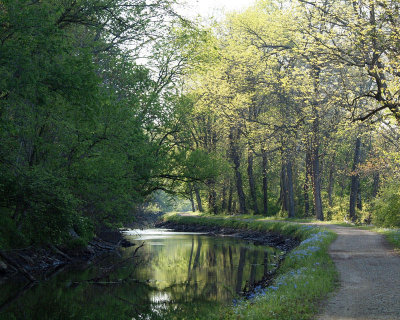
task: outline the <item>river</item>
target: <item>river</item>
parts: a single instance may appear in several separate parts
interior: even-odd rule
[[[28,286],[21,280],[14,280],[1,284],[0,297],[0,319],[159,319],[189,319],[198,317],[206,310],[216,310],[221,305],[231,304],[247,284],[260,281],[265,273],[275,268],[282,252],[275,248],[257,245],[234,237],[214,237],[199,233],[174,232],[160,229],[125,231],[126,238],[136,245],[121,250],[118,255],[109,255],[92,265],[70,267],[33,286]]]

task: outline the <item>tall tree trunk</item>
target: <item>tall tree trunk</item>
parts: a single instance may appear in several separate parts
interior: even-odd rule
[[[189,198],[191,205],[192,209],[192,213],[193,212],[197,211],[195,210],[195,206],[193,196],[193,189],[191,184],[189,184]]]
[[[380,174],[379,172],[375,172],[373,175],[373,187],[372,196],[374,199],[377,195],[379,190],[380,182]]]
[[[248,177],[249,181],[250,193],[252,200],[252,204],[254,212],[254,214],[259,214],[259,211],[257,203],[257,198],[255,181],[253,171],[253,152],[250,147],[248,150],[248,165],[247,169]]]
[[[268,160],[266,151],[263,148],[262,150],[262,166],[263,186],[263,214],[266,216],[268,216],[268,179],[267,175],[268,165]]]
[[[227,189],[226,181],[223,182],[222,191],[222,196],[221,211],[224,212],[226,211],[227,207],[227,201],[226,197]]]
[[[288,205],[288,217],[291,218],[295,217],[295,204],[294,197],[293,178],[292,161],[288,160],[286,164],[286,168],[287,174],[286,173],[287,181],[287,189],[288,195],[287,193]]]
[[[360,210],[362,210],[362,202],[361,189],[361,185],[360,178],[358,178],[357,189],[357,208]]]
[[[243,186],[241,174],[239,169],[240,168],[235,166],[235,172],[237,191],[238,195],[239,207],[239,213],[242,214],[246,214],[247,212],[245,199],[245,195],[243,190]]]
[[[229,192],[228,201],[228,205],[227,210],[228,208],[228,213],[231,213],[232,211],[233,192],[233,184],[231,180],[229,182]]]
[[[204,212],[202,205],[202,201],[201,199],[200,192],[199,188],[197,184],[195,184],[194,187],[195,194],[196,198],[197,206],[199,212]]]
[[[208,198],[208,203],[209,211],[214,214],[217,214],[218,210],[217,208],[216,199],[215,182],[214,180],[209,180],[207,184],[208,184],[209,189]]]
[[[247,213],[245,197],[245,194],[243,190],[243,185],[242,178],[240,170],[240,158],[239,156],[237,144],[234,133],[234,128],[231,128],[230,136],[230,140],[231,158],[233,162],[235,175],[237,192],[238,196],[239,206],[239,214],[243,214]]]
[[[317,219],[323,221],[324,219],[322,204],[321,191],[321,175],[319,153],[319,114],[318,110],[319,98],[319,83],[320,71],[321,71],[319,66],[314,65],[312,69],[312,74],[314,81],[314,92],[315,96],[312,105],[312,114],[314,118],[312,124],[311,156],[312,172],[313,200],[315,215]]]
[[[315,148],[313,153],[312,156],[312,165],[313,173],[312,171],[313,197],[313,201],[315,213],[317,219],[323,221],[324,219],[322,206],[321,189],[320,180],[319,159],[319,152],[318,148]]]
[[[281,175],[281,189],[280,198],[282,206],[282,210],[288,213],[288,217],[291,218],[295,216],[294,194],[293,183],[292,163],[291,160],[287,160],[282,164]]]
[[[358,187],[359,181],[359,177],[357,173],[356,172],[360,159],[361,139],[357,136],[354,153],[354,158],[353,162],[351,180],[350,195],[349,212],[350,218],[353,222],[354,221],[356,220],[356,213],[355,209],[357,200]]]
[[[205,145],[207,152],[212,153],[216,152],[217,134],[213,127],[214,120],[212,116],[208,115],[207,118],[207,123],[205,129],[205,133],[204,137]],[[210,179],[206,180],[206,184],[208,188],[208,210],[210,213],[217,214],[218,210],[217,205],[217,197],[215,187],[216,184],[215,179]]]
[[[286,163],[282,163],[281,171],[280,184],[280,199],[282,211],[287,212],[288,212],[288,208],[289,206],[287,194],[288,194],[287,187],[286,167]]]
[[[321,189],[322,191],[322,187],[324,184],[324,175],[322,174],[324,171],[324,158],[320,158],[319,164],[320,180]]]
[[[333,205],[332,197],[334,181],[334,177],[335,163],[336,153],[334,153],[331,161],[329,174],[328,191],[328,203],[331,208]]]
[[[311,150],[312,148],[311,157],[311,162],[312,172],[311,179],[312,177],[313,197],[313,201],[316,219],[323,221],[324,219],[322,204],[321,191],[321,177],[319,157],[319,140],[318,136],[319,132],[319,122],[318,113],[315,107],[313,107],[315,116],[313,123],[313,136]]]
[[[304,192],[304,205],[305,215],[308,216],[310,212],[309,192],[310,182],[310,178],[312,170],[311,169],[311,159],[309,151],[307,151],[306,154],[306,165],[305,180],[303,188]]]

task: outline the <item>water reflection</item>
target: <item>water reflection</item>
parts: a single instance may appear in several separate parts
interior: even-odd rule
[[[258,281],[272,268],[279,254],[276,249],[263,246],[257,246],[238,239],[226,237],[209,237],[205,235],[190,233],[179,233],[156,230],[148,230],[144,232],[133,231],[125,236],[137,245],[123,250],[122,257],[102,260],[98,265],[82,269],[72,269],[61,273],[49,280],[27,290],[14,301],[0,311],[0,319],[168,319],[171,313],[180,318],[196,317],[203,307],[210,309],[221,303],[231,302],[233,297],[245,287],[246,283]],[[11,292],[16,292],[25,285],[14,281],[13,283],[3,284],[0,291],[0,305],[9,299]],[[136,247],[144,241],[145,245],[139,250],[135,258],[131,259]]]
[[[140,243],[143,239],[147,242],[140,252],[140,258],[147,262],[137,268],[136,277],[143,279],[156,279],[155,284],[158,290],[169,292],[174,301],[191,301],[195,299],[201,299],[209,301],[218,301],[229,302],[236,294],[242,291],[246,283],[253,283],[259,281],[276,262],[276,258],[279,254],[275,249],[262,246],[256,246],[250,243],[234,238],[224,237],[217,238],[191,233],[178,233],[153,230],[148,230],[141,234],[139,231],[134,231],[128,237],[133,243]]]

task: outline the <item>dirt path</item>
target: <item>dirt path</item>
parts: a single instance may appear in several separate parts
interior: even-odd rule
[[[335,264],[340,276],[340,287],[331,296],[322,307],[318,320],[371,320],[393,320],[400,319],[400,256],[395,253],[387,243],[383,236],[373,232],[351,228],[332,225],[322,225],[325,227],[331,229],[338,234],[338,238],[331,244],[329,252]]]

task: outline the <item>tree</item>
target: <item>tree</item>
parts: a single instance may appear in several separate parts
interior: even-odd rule
[[[152,70],[137,63],[137,53],[156,38],[163,35],[170,25],[164,18],[173,21],[172,1],[130,1],[88,1],[76,1],[8,1],[0,4],[0,132],[0,186],[4,219],[8,224],[8,229],[15,228],[20,236],[20,244],[53,242],[60,243],[67,241],[72,227],[83,236],[89,236],[94,227],[115,226],[131,218],[134,207],[160,185],[158,178],[163,170],[168,169],[165,158],[160,158],[171,149],[172,140],[164,139],[177,122],[176,113],[171,111],[173,95],[171,83],[175,78],[169,77],[156,81]],[[176,70],[171,63],[168,70]]]
[[[360,120],[365,120],[379,113],[383,110],[388,110],[400,124],[399,77],[399,38],[399,26],[398,1],[344,1],[340,2],[330,1],[299,0],[305,18],[302,22],[303,27],[300,31],[307,36],[306,40],[314,43],[319,56],[334,62],[339,66],[340,70],[350,69],[357,73],[359,78],[364,84],[350,88],[346,86],[341,88],[342,92],[346,95],[346,103],[352,108],[353,118]],[[346,72],[338,72],[338,76],[342,77],[348,81],[352,73]],[[357,110],[363,100],[368,104],[368,108]]]

